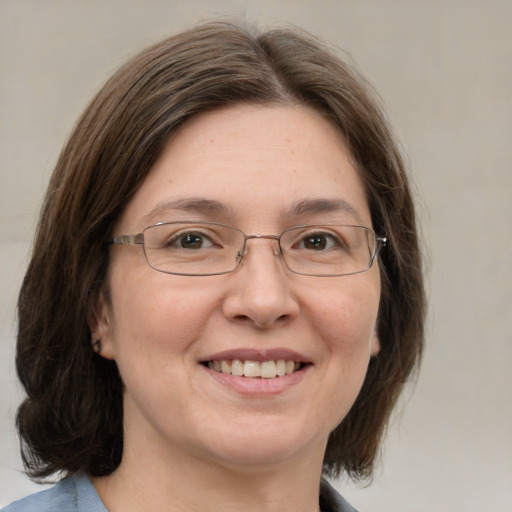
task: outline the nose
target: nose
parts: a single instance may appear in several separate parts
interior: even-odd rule
[[[298,315],[299,306],[292,290],[292,282],[284,264],[281,260],[277,237],[250,237],[259,239],[252,241],[248,240],[246,250],[240,265],[230,276],[229,291],[223,303],[223,310],[226,317],[233,321],[249,323],[258,328],[263,329],[278,325],[285,324]],[[274,240],[265,240],[261,238],[274,238]]]

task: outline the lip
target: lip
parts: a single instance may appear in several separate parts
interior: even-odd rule
[[[246,349],[234,349],[217,352],[202,359],[199,364],[205,372],[221,386],[238,394],[249,397],[269,397],[281,394],[302,382],[313,366],[311,361],[304,355],[292,350],[283,348],[265,349]],[[281,359],[294,361],[302,364],[302,368],[290,374],[269,379],[237,376],[216,371],[208,368],[204,363],[209,361],[224,360],[234,360],[232,359],[259,361],[258,362]]]
[[[301,363],[311,363],[311,361],[304,355],[292,350],[284,348],[263,349],[239,348],[237,349],[232,349],[214,353],[201,359],[201,362],[220,360],[231,360],[235,359],[244,360],[251,360],[261,362],[271,360],[276,360],[280,359],[287,360],[292,360]]]
[[[236,376],[215,371],[201,365],[202,370],[207,372],[209,376],[222,386],[239,394],[254,397],[260,397],[278,395],[299,384],[309,372],[311,365],[307,365],[299,370],[285,376],[268,379],[257,377],[257,378]]]

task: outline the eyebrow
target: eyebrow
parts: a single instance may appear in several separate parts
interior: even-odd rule
[[[174,200],[165,200],[157,204],[149,213],[144,216],[144,221],[150,223],[157,222],[159,217],[165,214],[176,210],[191,213],[195,213],[206,217],[215,216],[234,216],[234,210],[221,201],[198,197],[196,198],[185,198]],[[330,213],[341,212],[353,215],[356,220],[361,223],[361,218],[356,209],[343,199],[339,198],[329,199],[322,198],[320,199],[305,199],[298,202],[283,214],[288,217],[296,217],[308,215],[315,215],[323,213]]]
[[[145,222],[155,222],[158,217],[166,213],[178,210],[185,212],[196,213],[206,216],[217,215],[229,215],[232,210],[228,206],[221,202],[214,200],[203,198],[182,198],[184,199],[170,200],[166,200],[159,203],[146,215],[144,217]]]
[[[313,215],[323,213],[331,213],[341,211],[353,215],[358,222],[362,223],[361,217],[355,208],[351,206],[348,202],[340,198],[333,199],[307,199],[299,201],[291,210],[290,213],[292,216]]]

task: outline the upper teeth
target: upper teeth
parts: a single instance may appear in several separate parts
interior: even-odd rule
[[[282,376],[292,373],[300,367],[300,363],[290,360],[272,360],[260,362],[258,361],[246,360],[244,361],[235,359],[233,360],[217,360],[208,362],[208,367],[218,372],[240,376],[251,377],[274,378],[278,376]]]

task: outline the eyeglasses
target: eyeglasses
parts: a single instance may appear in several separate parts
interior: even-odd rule
[[[247,252],[247,241],[251,239],[269,239],[279,242],[275,254],[281,256],[288,269],[294,273],[312,276],[340,276],[360,273],[370,269],[381,248],[386,244],[387,238],[379,237],[368,227],[356,225],[305,225],[288,228],[279,235],[247,235],[235,227],[215,222],[184,221],[160,223],[145,228],[142,233],[131,235],[119,235],[108,241],[107,245],[142,245],[148,265],[158,271],[171,274],[192,276],[218,275],[233,272],[240,264]]]

